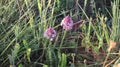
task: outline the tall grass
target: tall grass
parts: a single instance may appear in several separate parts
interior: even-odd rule
[[[119,47],[120,43],[120,8],[120,1],[118,0],[111,1],[111,6],[100,7],[96,7],[97,2],[98,3],[102,3],[100,1],[90,0],[92,1],[87,0],[83,1],[83,5],[82,3],[81,5],[79,0],[0,0],[0,66],[3,67],[9,66],[12,67],[16,66],[21,67],[74,67],[91,67],[98,66],[102,67],[112,66],[117,64],[120,63],[119,55],[120,53]],[[61,28],[60,24],[61,20],[68,14],[71,16],[74,21],[74,23],[77,23],[77,21],[84,20],[87,22],[81,26],[78,27],[77,30],[65,31]],[[57,32],[57,37],[52,41],[51,41],[46,38],[45,39],[43,35],[44,31],[49,27],[54,27]],[[117,43],[116,48],[112,49],[109,53],[107,50],[109,48],[110,44],[110,40],[115,41],[113,42]],[[92,12],[88,12],[87,10],[88,9]],[[103,0],[104,3],[107,0]],[[89,5],[90,8],[88,8],[88,3]]]

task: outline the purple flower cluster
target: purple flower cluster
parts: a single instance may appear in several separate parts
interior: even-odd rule
[[[68,31],[72,29],[73,27],[73,22],[72,18],[68,15],[64,18],[63,19],[61,23],[61,27],[62,26],[64,30]],[[49,38],[47,39],[53,40],[56,36],[57,35],[55,30],[53,29],[55,28],[50,27],[49,28],[45,30],[44,35],[44,37]]]
[[[54,28],[51,28],[51,27],[47,29],[46,30],[44,33],[44,37],[45,37],[51,40],[52,41],[56,36],[56,30],[55,32]]]
[[[64,18],[63,19],[61,23],[61,27],[62,25],[64,30],[65,29],[67,31],[71,30],[73,26],[73,21],[69,15],[68,15]]]

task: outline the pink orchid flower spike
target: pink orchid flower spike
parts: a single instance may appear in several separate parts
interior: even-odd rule
[[[45,30],[44,34],[44,38],[45,37],[51,40],[52,41],[56,36],[56,30],[55,32],[54,28],[49,27],[49,28]]]
[[[72,18],[68,15],[64,18],[63,19],[61,23],[61,25],[63,28],[64,29],[67,31],[71,30],[73,26],[73,22]]]

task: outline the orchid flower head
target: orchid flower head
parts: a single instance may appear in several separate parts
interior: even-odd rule
[[[47,39],[53,40],[56,36],[56,30],[55,32],[54,28],[50,27],[46,29],[44,33],[44,37],[49,38]]]
[[[67,31],[71,30],[73,27],[73,22],[72,18],[68,15],[64,18],[63,19],[61,23],[61,25],[63,28],[64,29]]]

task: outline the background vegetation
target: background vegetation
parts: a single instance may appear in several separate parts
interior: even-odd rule
[[[114,1],[108,0],[0,0],[0,67],[15,67],[13,66],[20,67],[72,67],[107,67],[114,66],[119,63],[120,63],[120,1],[118,0],[112,0]],[[73,29],[74,30],[69,31],[65,34],[60,25],[60,23],[64,17],[69,14],[71,16],[75,23],[79,22],[78,23]],[[54,41],[50,41],[43,36],[44,31],[50,26],[54,27],[57,32],[57,36]],[[87,22],[83,24],[78,24],[81,23],[83,21]]]

